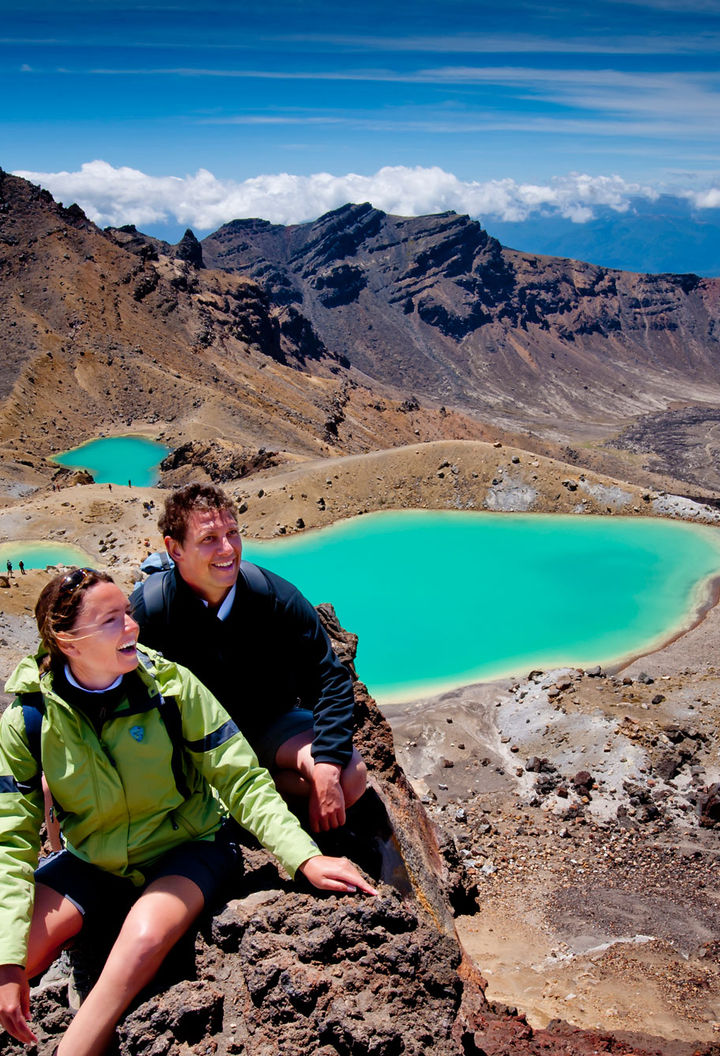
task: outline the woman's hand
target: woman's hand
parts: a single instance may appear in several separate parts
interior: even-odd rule
[[[298,868],[317,889],[353,893],[359,890],[370,895],[378,895],[377,890],[367,883],[358,870],[347,858],[338,858],[319,855],[308,859]]]
[[[38,1043],[35,1035],[30,1029],[27,1022],[30,1014],[29,993],[29,985],[24,968],[18,965],[0,965],[0,1024],[7,1032],[18,1040],[26,1044]]]

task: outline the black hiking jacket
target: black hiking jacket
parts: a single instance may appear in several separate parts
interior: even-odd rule
[[[313,758],[318,762],[330,762],[345,766],[351,757],[354,722],[354,700],[351,676],[335,655],[314,607],[291,583],[262,568],[269,590],[261,593],[251,588],[240,573],[232,609],[222,622],[185,583],[176,568],[152,576],[163,576],[164,609],[148,618],[143,595],[145,583],[138,584],[130,597],[133,618],[140,624],[140,641],[189,669],[206,685],[229,713],[250,742],[286,712],[298,704],[314,712]]]

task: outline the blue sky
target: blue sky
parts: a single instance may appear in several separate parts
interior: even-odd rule
[[[379,207],[411,212],[458,208],[510,222],[544,214],[583,224],[605,209],[620,213],[635,196],[650,202],[659,191],[680,195],[697,210],[720,207],[720,0],[597,0],[593,3],[452,0],[344,3],[312,0],[196,4],[180,0],[0,1],[0,166],[43,182],[60,200],[78,200],[98,222],[136,221],[144,228],[175,222],[206,230],[236,215],[263,215],[282,222],[302,221],[352,197],[369,198]]]

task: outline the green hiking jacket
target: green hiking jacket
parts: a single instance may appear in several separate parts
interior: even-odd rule
[[[63,833],[68,849],[84,860],[141,885],[143,881],[142,867],[188,839],[212,836],[229,812],[276,856],[291,876],[306,859],[321,853],[278,794],[268,771],[260,767],[250,746],[215,698],[188,670],[148,650],[142,650],[151,665],[124,677],[124,696],[97,732],[91,720],[54,693],[52,672],[39,676],[37,656],[23,659],[4,688],[17,695],[42,691],[45,708],[41,734],[43,771],[61,815]],[[34,892],[34,874],[40,847],[39,830],[45,813],[37,762],[28,743],[21,700],[16,697],[0,721],[0,964],[25,964]],[[186,799],[178,790],[172,770],[173,744],[156,704],[159,695],[175,698],[180,712],[183,741],[182,762],[189,793]]]

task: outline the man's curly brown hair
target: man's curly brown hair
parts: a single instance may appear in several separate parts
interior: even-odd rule
[[[211,511],[228,512],[237,522],[237,511],[235,503],[231,497],[219,487],[212,484],[192,483],[172,492],[165,501],[164,509],[158,521],[158,526],[163,536],[168,536],[180,544],[184,544],[190,516],[196,511]]]

